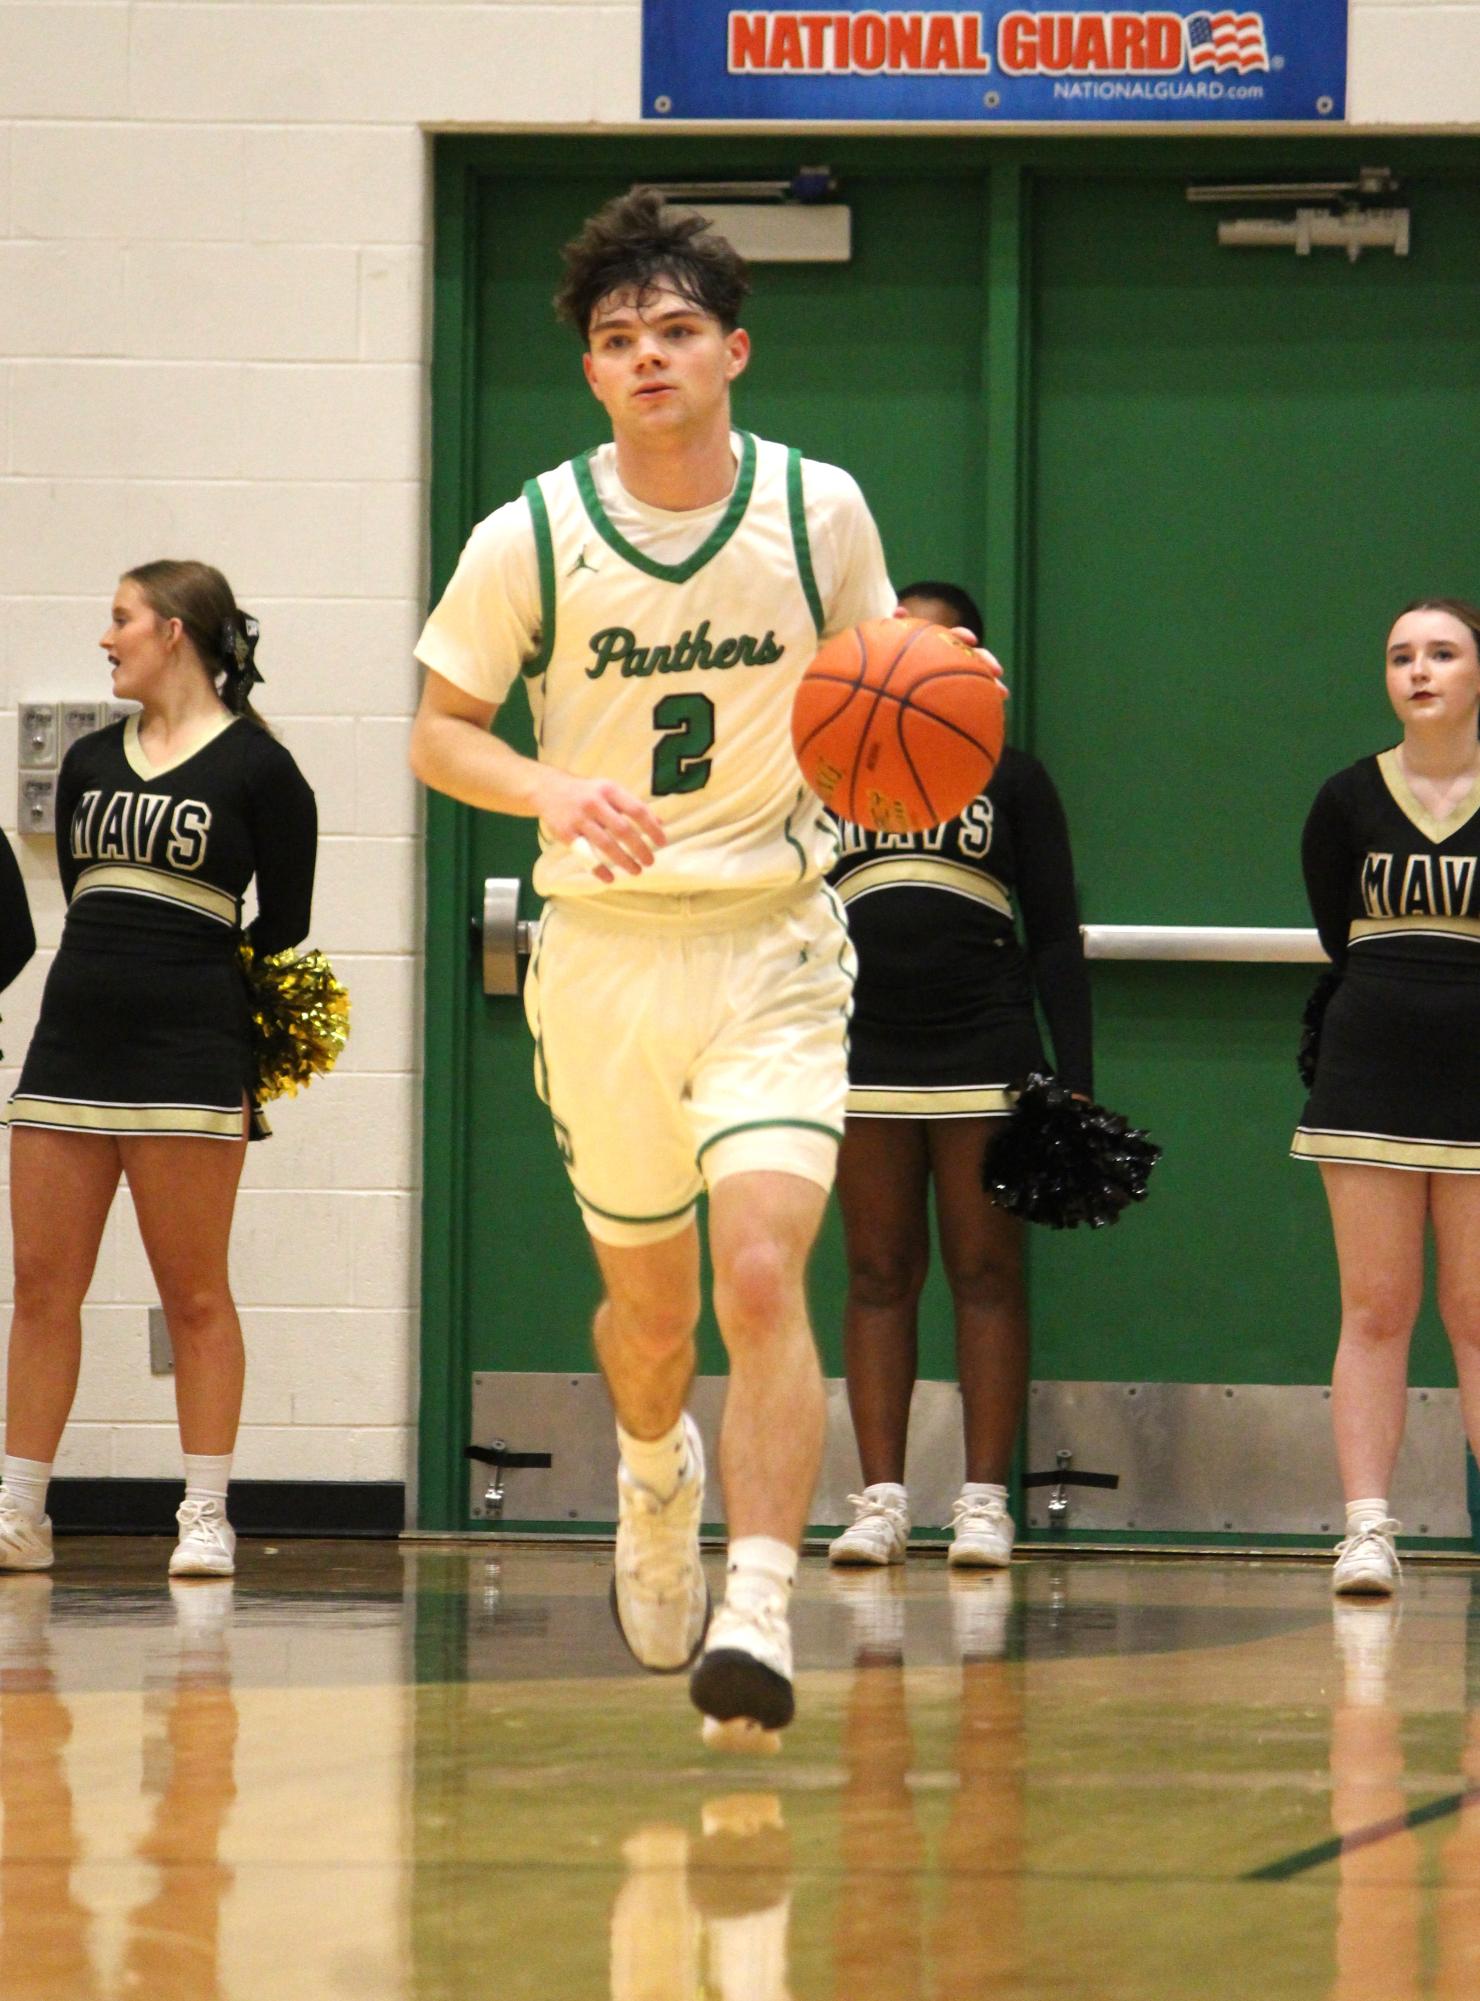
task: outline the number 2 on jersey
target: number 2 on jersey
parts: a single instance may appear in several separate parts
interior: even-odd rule
[[[715,732],[714,704],[709,697],[698,693],[670,693],[658,701],[653,712],[654,727],[661,733],[653,752],[652,791],[654,796],[701,791],[709,781]]]

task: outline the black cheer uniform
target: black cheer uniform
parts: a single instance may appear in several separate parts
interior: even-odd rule
[[[1014,1089],[1032,1072],[1048,1070],[1033,1008],[1036,989],[1058,1057],[1057,1074],[1073,1088],[1089,1093],[1092,1083],[1090,995],[1083,955],[1067,825],[1054,785],[1038,760],[1009,746],[985,791],[952,822],[917,835],[878,834],[840,823],[842,854],[830,878],[844,903],[859,962],[850,1038],[848,1115],[927,1118],[1006,1116],[1015,1101]],[[1014,932],[1013,903],[1020,911],[1027,950]]]
[[[0,992],[7,988],[34,955],[36,940],[24,883],[16,858],[9,842],[0,837]]]
[[[195,751],[156,770],[141,747],[136,716],[82,738],[66,755],[57,787],[57,851],[68,907],[61,943],[46,984],[39,1023],[8,1111],[9,1124],[121,1136],[162,1135],[239,1139],[252,1082],[249,999],[238,957],[243,896],[255,876],[258,913],[248,935],[258,955],[275,953],[301,941],[309,925],[317,834],[314,796],[287,750],[249,719],[229,718]],[[267,1126],[254,1107],[251,1137],[265,1137]]]
[[[1341,977],[1322,1023],[1315,1080],[1292,1146],[1295,1157],[1433,1172],[1480,1172],[1480,786],[1442,823],[1424,810],[1404,779],[1395,749],[1361,760],[1325,782],[1304,828],[1302,855],[1308,896],[1321,941]]]

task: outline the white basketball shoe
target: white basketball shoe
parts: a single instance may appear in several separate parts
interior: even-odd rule
[[[653,1673],[677,1673],[691,1665],[700,1650],[709,1618],[710,1600],[700,1558],[699,1531],[705,1482],[705,1462],[701,1438],[692,1418],[685,1414],[683,1421],[687,1443],[685,1472],[672,1496],[664,1500],[620,1466],[618,1476],[619,1510],[611,1604],[618,1628],[634,1660]]]
[[[1393,1540],[1401,1528],[1401,1523],[1391,1518],[1378,1518],[1362,1523],[1336,1546],[1332,1583],[1333,1594],[1390,1596],[1397,1590],[1401,1580],[1401,1567]]]
[[[854,1521],[828,1546],[829,1564],[840,1566],[882,1566],[904,1562],[910,1530],[907,1489],[896,1483],[880,1482],[867,1486],[862,1493],[848,1496],[849,1505],[854,1509]]]

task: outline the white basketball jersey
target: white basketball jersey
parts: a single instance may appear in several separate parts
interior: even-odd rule
[[[666,895],[775,889],[824,874],[834,859],[833,837],[820,804],[802,782],[790,739],[791,699],[825,625],[807,541],[801,454],[740,432],[739,470],[731,502],[702,545],[681,563],[656,562],[625,538],[602,507],[587,457],[573,460],[527,483],[525,494],[535,526],[542,599],[541,650],[525,669],[542,759],[575,775],[613,779],[652,806],[669,839],[652,868],[612,886],[622,891]],[[535,884],[541,895],[586,896],[603,892],[589,863],[543,828]]]

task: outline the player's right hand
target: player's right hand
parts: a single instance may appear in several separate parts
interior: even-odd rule
[[[656,850],[666,844],[666,833],[649,807],[614,781],[584,779],[546,767],[537,804],[541,822],[557,840],[591,856],[594,876],[606,884],[615,881],[618,872],[636,876],[653,864]]]
[[[994,679],[1000,684],[1004,698],[1011,696],[1002,665],[993,653],[981,643],[980,636],[965,626],[947,628],[951,634],[973,650],[983,660]],[[897,619],[910,619],[915,616],[904,604],[896,605],[893,617]]]

